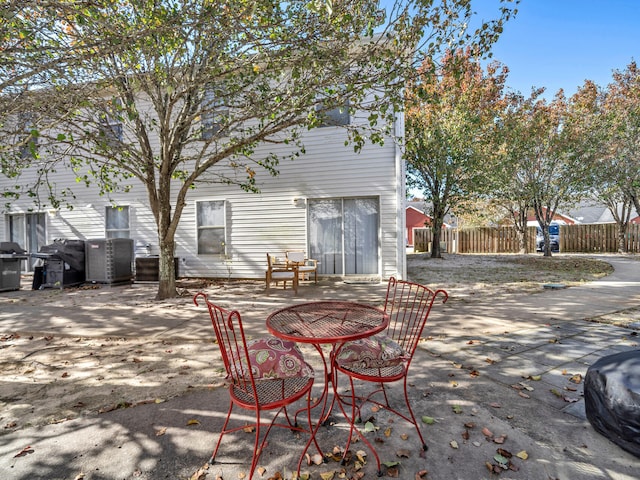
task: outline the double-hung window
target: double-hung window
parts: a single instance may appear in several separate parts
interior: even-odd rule
[[[106,224],[105,232],[106,234],[106,238],[130,238],[129,207],[127,206],[107,206],[105,214]]]
[[[121,102],[117,100],[109,107],[108,110],[99,115],[99,134],[105,143],[111,146],[117,145],[123,141],[123,125],[119,117],[121,110],[122,112]]]
[[[225,240],[226,236],[225,227],[225,202],[221,200],[219,201],[200,201],[196,202],[197,229],[197,242],[198,254],[225,254]]]
[[[216,90],[211,87],[207,87],[204,92],[201,108],[201,139],[206,141],[212,139],[222,131],[227,121],[229,109],[224,100],[224,92],[221,90]]]
[[[38,147],[38,133],[34,123],[34,115],[30,112],[19,115],[20,128],[24,131],[20,144],[20,158],[23,159],[36,158]]]

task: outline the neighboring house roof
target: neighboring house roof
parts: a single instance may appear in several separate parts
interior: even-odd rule
[[[580,223],[586,224],[607,223],[615,223],[615,220],[609,208],[605,204],[589,203],[579,205],[569,213]],[[633,212],[631,216],[632,220],[638,218],[638,212]]]

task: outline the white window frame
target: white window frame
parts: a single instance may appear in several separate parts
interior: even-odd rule
[[[225,255],[226,251],[226,200],[198,200],[195,205],[196,239],[197,255]],[[206,204],[221,204],[221,219],[221,223],[201,224],[203,217],[200,212],[200,207]],[[209,244],[203,245],[201,241],[201,237],[212,232],[220,240]]]

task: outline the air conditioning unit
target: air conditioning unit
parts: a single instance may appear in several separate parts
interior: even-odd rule
[[[85,273],[87,282],[106,283],[120,283],[133,281],[133,273],[132,264],[134,256],[134,244],[133,239],[125,238],[106,238],[104,239],[90,239],[85,241]]]

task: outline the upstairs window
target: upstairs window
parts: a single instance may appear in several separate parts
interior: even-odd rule
[[[106,234],[106,238],[130,238],[129,210],[129,206],[107,206],[105,214],[106,224],[105,232]]]
[[[197,225],[197,242],[198,254],[225,254],[225,240],[226,236],[225,227],[225,201],[196,201]]]
[[[99,137],[104,140],[107,145],[112,146],[119,144],[123,141],[123,125],[120,119],[120,113],[122,110],[121,102],[117,99],[109,106],[107,110],[99,115]]]
[[[212,88],[207,88],[204,93],[201,109],[201,140],[210,140],[221,132],[224,126],[227,121],[229,110],[224,101],[224,93],[220,90],[217,91]]]
[[[34,116],[32,113],[24,113],[19,116],[20,129],[24,132],[19,144],[19,153],[21,159],[29,159],[37,157],[38,147],[38,139],[39,133],[35,127]]]
[[[316,106],[316,111],[321,122],[319,126],[320,127],[339,126],[350,125],[349,101],[345,99],[345,102],[341,105],[331,109],[323,111],[323,104]]]

